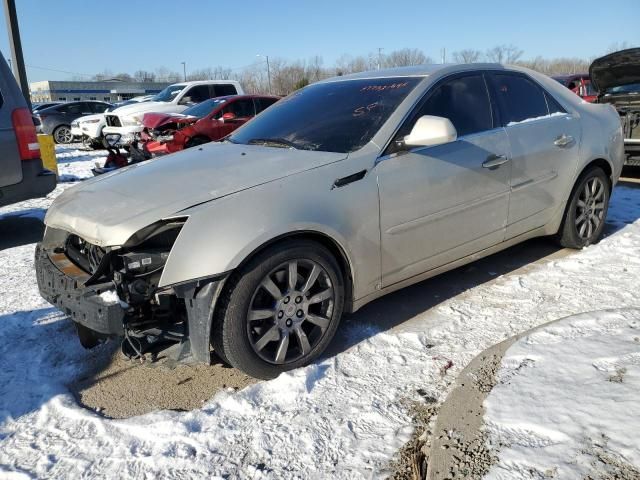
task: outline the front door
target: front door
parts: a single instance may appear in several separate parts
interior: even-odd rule
[[[476,73],[456,76],[434,86],[402,127],[376,167],[379,186],[383,286],[388,286],[497,244],[503,241],[508,210],[510,171],[508,139],[503,128],[496,126],[485,79],[482,74]],[[458,131],[458,140],[438,146],[415,148],[405,152],[396,142],[406,136],[420,116],[433,115],[449,118]]]

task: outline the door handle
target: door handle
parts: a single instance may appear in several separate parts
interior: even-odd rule
[[[557,137],[555,141],[554,140],[554,145],[559,147],[562,148],[572,145],[574,143],[574,139],[571,135],[562,134],[561,136]]]
[[[482,165],[483,168],[494,169],[509,161],[509,158],[505,155],[490,154],[487,158]]]

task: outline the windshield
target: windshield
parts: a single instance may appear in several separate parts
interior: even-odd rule
[[[154,96],[151,100],[155,101],[166,102],[170,102],[174,99],[177,94],[185,88],[185,85],[170,85]]]
[[[204,117],[210,113],[216,108],[226,102],[226,99],[217,99],[209,99],[188,108],[182,112],[185,115],[194,116],[200,118]]]
[[[352,152],[364,146],[375,134],[398,106],[422,79],[414,77],[347,80],[312,85],[294,93],[276,103],[237,131],[228,140],[232,142],[246,144],[254,143],[272,146],[289,146],[293,148],[343,153]]]
[[[626,93],[640,93],[640,83],[634,83],[632,84],[624,85],[612,87],[607,90],[607,93],[611,94]]]

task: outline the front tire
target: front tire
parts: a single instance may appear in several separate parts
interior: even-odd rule
[[[565,248],[579,249],[597,242],[600,238],[604,228],[611,191],[611,184],[609,179],[602,169],[597,166],[583,173],[576,183],[568,203],[563,221],[557,236],[558,243]]]
[[[285,242],[274,246],[257,255],[231,277],[222,298],[215,320],[212,342],[215,350],[233,366],[254,377],[266,379],[273,378],[283,372],[309,364],[325,350],[337,330],[344,307],[344,278],[336,260],[328,250],[316,242],[303,240]]]

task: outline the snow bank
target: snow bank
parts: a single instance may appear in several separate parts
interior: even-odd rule
[[[526,336],[510,347],[503,358],[496,385],[485,401],[485,421],[491,443],[497,446],[499,459],[485,479],[555,478],[583,480],[590,474],[597,478],[620,465],[634,466],[640,476],[640,401],[640,309],[616,311],[587,313],[567,318]]]
[[[547,321],[583,311],[622,306],[640,306],[634,287],[640,277],[640,189],[618,188],[611,201],[610,223],[617,231],[601,243],[526,272],[515,272],[476,286],[423,312],[411,313],[422,296],[433,297],[426,287],[418,286],[387,299],[406,321],[396,328],[382,332],[385,321],[377,311],[385,300],[376,302],[341,326],[336,341],[353,345],[345,351],[316,364],[249,387],[239,392],[221,392],[200,409],[189,412],[160,411],[126,420],[108,420],[79,407],[63,385],[80,375],[86,361],[100,352],[81,350],[70,323],[39,297],[33,273],[33,244],[0,251],[0,362],[0,471],[22,472],[35,477],[104,477],[117,478],[166,477],[197,478],[208,477],[261,478],[346,478],[350,480],[385,476],[387,463],[412,432],[402,399],[419,399],[418,388],[437,398],[444,399],[456,374],[480,351],[510,336]],[[46,207],[47,199],[34,206]]]

